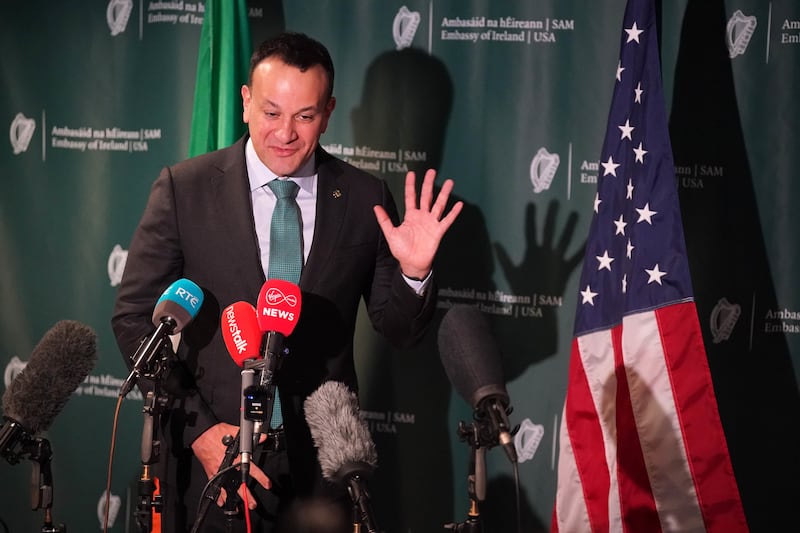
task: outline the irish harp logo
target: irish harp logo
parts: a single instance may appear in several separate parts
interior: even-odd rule
[[[133,5],[133,0],[110,0],[106,10],[106,17],[107,23],[111,31],[111,35],[115,36],[125,31]]]
[[[393,36],[397,50],[401,50],[410,47],[414,37],[420,21],[420,16],[419,12],[410,12],[406,6],[402,6],[395,16],[393,23]]]
[[[514,438],[515,446],[520,463],[532,459],[541,441],[544,434],[544,427],[538,424],[534,424],[529,418],[525,418],[522,422],[518,431]]]
[[[727,22],[727,44],[729,52],[729,56],[731,59],[744,54],[754,33],[757,24],[757,20],[755,16],[745,16],[741,10],[736,10]]]
[[[540,147],[532,161],[530,167],[530,179],[533,186],[534,193],[539,193],[545,190],[549,189],[560,162],[560,158],[558,154],[554,153],[549,153],[545,147]]]
[[[120,496],[111,493],[108,499],[108,527],[110,528],[114,526],[120,510],[122,501]],[[97,515],[101,528],[103,527],[105,521],[106,501],[106,492],[103,492],[97,504]]]
[[[15,155],[19,154],[27,150],[36,126],[35,120],[26,117],[21,113],[17,113],[10,126],[9,135],[10,141]]]
[[[117,243],[113,248],[109,256],[107,264],[108,275],[112,287],[115,287],[119,285],[121,281],[127,259],[128,251],[124,249]]]
[[[714,343],[717,344],[723,341],[728,340],[741,314],[741,306],[737,304],[733,304],[723,297],[718,302],[712,311],[710,321],[710,327]]]

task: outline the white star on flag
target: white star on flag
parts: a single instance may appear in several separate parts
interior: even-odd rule
[[[616,230],[615,235],[625,235],[625,228],[627,224],[624,220],[622,214],[620,214],[619,219],[613,221],[614,225],[616,226]]]
[[[595,256],[599,263],[598,270],[605,269],[611,272],[611,264],[614,260],[614,257],[609,257],[607,249],[602,256]]]
[[[596,297],[598,293],[592,292],[590,287],[591,286],[587,285],[586,289],[580,292],[583,298],[582,301],[583,304],[589,303],[591,305],[595,305],[593,300],[595,296]]]
[[[644,164],[644,155],[648,153],[649,152],[645,150],[644,151],[642,142],[640,142],[637,148],[634,148],[633,150],[635,154],[635,161]]]
[[[628,37],[626,43],[633,41],[639,42],[639,37],[643,30],[639,30],[635,21],[631,28],[623,30],[628,34]]]
[[[603,165],[604,171],[603,176],[610,174],[616,176],[616,168],[621,165],[613,162],[612,156],[609,157],[607,162],[601,162],[602,167]]]
[[[656,263],[653,269],[645,269],[645,270],[649,276],[648,284],[655,282],[662,286],[661,278],[666,275],[666,272],[661,272],[659,269],[659,265]]]
[[[636,210],[639,214],[639,218],[637,221],[637,223],[645,221],[652,226],[652,216],[658,213],[654,211],[651,211],[649,207],[649,203],[646,203],[642,209],[636,208]]]
[[[635,128],[630,125],[629,120],[626,120],[625,124],[618,126],[621,131],[621,136],[620,140],[627,138],[632,141],[631,133]]]

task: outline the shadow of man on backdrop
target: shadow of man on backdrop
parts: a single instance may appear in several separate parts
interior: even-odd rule
[[[796,507],[800,494],[796,480],[800,477],[798,422],[800,418],[800,399],[785,334],[765,331],[763,319],[768,311],[779,309],[755,198],[754,187],[740,120],[729,53],[725,46],[726,24],[724,1],[689,0],[684,16],[676,69],[670,131],[676,168],[693,168],[705,165],[722,168],[725,176],[678,175],[678,185],[689,261],[697,305],[721,418],[748,523],[752,531],[777,531],[787,524],[797,523]],[[713,320],[726,315],[728,324]],[[742,315],[730,312],[738,307]]]
[[[466,486],[468,447],[466,443],[454,453],[453,446],[457,427],[450,422],[451,387],[439,357],[436,336],[449,299],[441,290],[495,292],[493,246],[480,206],[465,201],[461,215],[442,240],[434,265],[440,296],[440,307],[425,339],[413,350],[397,350],[372,333],[366,321],[359,323],[356,336],[366,369],[360,369],[361,402],[365,409],[392,409],[413,415],[412,423],[395,423],[390,418],[383,427],[371,426],[381,460],[373,488],[377,516],[387,531],[439,531],[444,524],[461,518],[454,515],[454,496],[467,502]],[[422,50],[411,48],[386,52],[376,57],[367,69],[360,105],[352,111],[354,145],[392,152],[403,151],[424,155],[423,160],[405,159],[406,168],[383,174],[395,198],[403,198],[404,170],[414,170],[420,180],[427,168],[440,168],[453,98],[453,83],[444,62]],[[536,243],[536,206],[528,205],[525,233],[528,246],[521,263],[516,266],[502,247],[498,246],[499,261],[515,293],[530,294],[544,283],[548,294],[563,290],[569,276],[582,259],[583,249],[565,260],[578,215],[573,214],[554,248],[558,203],[549,206],[542,245]],[[506,382],[518,377],[527,367],[555,353],[557,334],[554,308],[550,317],[538,319],[517,319],[489,315],[503,356]],[[514,499],[513,482],[492,484],[508,495],[498,495],[497,501]],[[471,420],[473,410],[464,402],[462,406],[453,406],[464,420]],[[483,176],[455,176],[457,193],[459,180],[489,179]],[[536,517],[525,499],[521,516]],[[491,523],[485,523],[486,531],[496,530]],[[451,194],[451,203],[464,199]],[[481,145],[480,134],[476,134],[475,145]],[[453,303],[478,303],[462,300]],[[400,415],[386,412],[387,417]]]

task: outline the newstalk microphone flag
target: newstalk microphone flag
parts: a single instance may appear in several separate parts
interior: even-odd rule
[[[249,63],[252,48],[246,0],[206,0],[198,53],[197,70],[189,148],[189,157],[198,155],[231,145],[245,132],[245,126],[242,120],[242,109],[241,86],[247,82]]]
[[[597,191],[580,284],[564,412],[560,432],[557,494],[551,529],[555,532],[615,532],[704,531],[726,533],[748,530],[717,407],[696,310],[686,254],[661,80],[654,0],[629,0],[625,12],[616,80],[601,157]]]

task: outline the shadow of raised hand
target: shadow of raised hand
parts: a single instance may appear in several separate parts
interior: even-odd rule
[[[578,216],[576,212],[571,212],[562,231],[556,242],[556,225],[560,203],[554,200],[549,203],[540,245],[537,240],[536,204],[529,203],[526,210],[525,231],[526,246],[521,262],[515,265],[505,248],[499,243],[493,243],[500,266],[513,294],[534,297],[532,316],[496,320],[494,325],[497,336],[503,349],[506,378],[509,382],[517,377],[530,365],[555,353],[557,349],[557,331],[556,311],[564,294],[567,283],[573,272],[583,259],[585,248],[585,241],[573,255],[567,255],[575,232]]]

